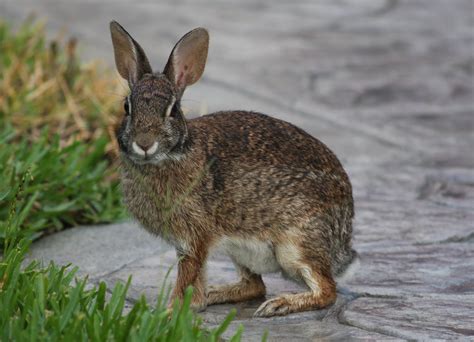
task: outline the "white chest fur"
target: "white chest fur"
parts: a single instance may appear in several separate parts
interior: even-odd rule
[[[217,250],[230,256],[237,263],[246,267],[256,274],[262,274],[276,272],[280,270],[280,266],[277,261],[272,244],[271,243],[254,239],[245,239],[241,238],[225,237],[217,244]]]

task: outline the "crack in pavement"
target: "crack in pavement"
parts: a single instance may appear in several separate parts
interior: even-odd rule
[[[457,243],[473,243],[474,241],[474,232],[471,232],[471,233],[461,236],[458,235],[452,236],[443,240],[430,242],[419,242],[413,244],[417,246],[424,245],[436,245],[440,244]]]
[[[379,329],[371,329],[367,327],[359,326],[353,324],[349,322],[345,319],[342,316],[345,311],[350,304],[359,298],[364,297],[379,297],[375,295],[373,296],[368,296],[356,293],[357,292],[347,292],[351,294],[350,297],[344,296],[343,295],[344,301],[342,304],[335,306],[330,309],[327,314],[323,319],[322,322],[329,323],[334,323],[349,327],[359,329],[371,333],[375,333],[389,337],[398,337],[400,336],[395,336],[384,331],[376,331]],[[357,296],[352,296],[352,295],[356,295]]]
[[[368,14],[368,16],[372,17],[376,17],[383,16],[387,14],[395,9],[399,6],[400,2],[399,0],[386,0],[384,5]]]
[[[91,278],[90,279],[94,281],[100,280],[108,277],[124,269],[130,265],[136,262],[153,256],[162,254],[163,252],[158,253],[154,252],[149,254],[138,257],[128,262],[123,264],[117,268],[102,274],[97,275]]]
[[[342,316],[347,308],[351,303],[357,299],[358,298],[354,298],[348,300],[337,310],[336,321],[339,324],[350,327],[363,330],[371,333],[375,333],[389,337],[402,338],[406,338],[407,337],[396,336],[398,335],[385,331],[384,329],[365,327],[367,326],[358,325],[350,322]]]

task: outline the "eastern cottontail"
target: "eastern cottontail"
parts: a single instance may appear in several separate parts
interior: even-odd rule
[[[190,31],[175,45],[163,72],[153,72],[142,47],[114,20],[110,25],[117,70],[127,80],[131,91],[124,103],[126,114],[117,132],[122,162],[122,182],[126,206],[135,217],[148,231],[160,236],[175,246],[179,258],[177,279],[172,298],[181,298],[185,289],[192,284],[194,288],[192,303],[195,308],[202,309],[211,304],[245,301],[266,295],[261,274],[279,271],[294,280],[307,284],[308,292],[283,295],[266,301],[256,311],[255,316],[271,316],[322,308],[332,304],[336,298],[335,276],[342,275],[357,255],[351,247],[353,204],[351,184],[338,159],[323,143],[291,124],[259,113],[240,111],[219,112],[188,120],[183,115],[180,102],[184,89],[200,78],[204,70],[208,49],[208,32],[201,27]],[[218,248],[223,249],[232,259],[242,279],[237,283],[206,290],[205,264],[210,252]]]

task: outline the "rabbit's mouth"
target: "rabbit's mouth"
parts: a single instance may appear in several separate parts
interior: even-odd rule
[[[141,165],[151,164],[151,157],[139,157],[128,155],[128,157],[134,164]]]

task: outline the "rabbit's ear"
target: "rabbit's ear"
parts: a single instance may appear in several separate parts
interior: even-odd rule
[[[208,52],[209,40],[209,35],[206,29],[202,28],[196,28],[185,35],[180,39],[173,49],[163,73],[174,83],[181,95],[186,86],[191,85],[198,81],[204,70]]]
[[[148,60],[142,48],[118,22],[112,21],[110,24],[110,30],[113,44],[116,66],[120,75],[128,81],[130,88],[145,74],[152,73],[152,70]]]

